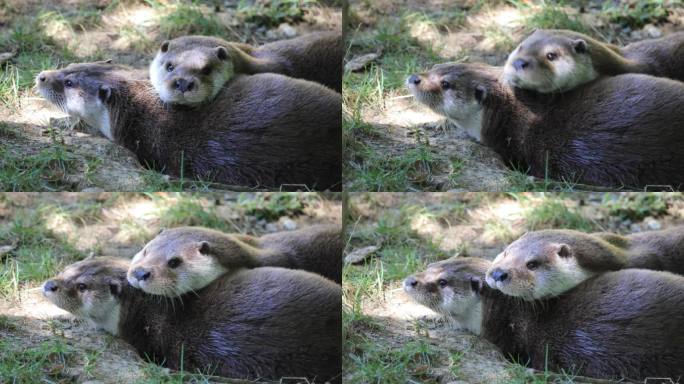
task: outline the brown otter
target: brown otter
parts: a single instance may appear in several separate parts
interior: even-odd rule
[[[623,186],[641,188],[650,185],[669,185],[676,189],[681,188],[684,181],[684,153],[680,150],[684,145],[684,84],[672,80],[637,74],[629,74],[603,78],[562,94],[540,97],[528,91],[515,90],[500,83],[501,68],[480,64],[440,64],[425,74],[409,76],[408,86],[419,102],[426,104],[435,111],[453,120],[503,157],[504,161],[537,177],[547,177],[573,182],[614,187]]]
[[[544,93],[555,92],[564,92],[591,81],[602,75],[609,76],[627,73],[642,73],[684,81],[684,32],[675,33],[662,38],[639,41],[620,48],[614,45],[600,42],[584,34],[567,30],[536,30],[522,42],[509,56],[504,68],[504,78],[511,85],[526,89]]]
[[[293,184],[310,189],[340,189],[341,175],[341,103],[339,94],[315,83],[274,74],[242,75],[232,79],[213,102],[196,108],[167,108],[158,98],[148,80],[130,80],[125,67],[99,63],[72,64],[61,70],[41,72],[36,80],[41,95],[73,116],[79,117],[117,143],[133,151],[143,165],[177,176],[208,179],[227,184],[274,188]]]
[[[173,297],[191,291],[197,291],[225,273],[238,268],[253,268],[261,266],[273,266],[305,270],[319,274],[341,284],[342,254],[344,245],[342,240],[341,227],[337,225],[320,225],[293,231],[282,232],[256,237],[239,234],[227,234],[211,229],[199,227],[181,227],[165,230],[148,243],[133,258],[127,276],[130,284],[149,293]]]
[[[151,82],[163,101],[176,104],[195,105],[212,100],[234,73],[241,74],[275,73],[317,82],[341,93],[342,63],[345,51],[341,34],[337,32],[318,32],[291,39],[274,42],[257,47],[238,43],[231,43],[215,37],[201,36],[185,36],[163,42],[149,69]]]
[[[539,370],[549,370],[599,378],[642,380],[647,377],[670,377],[676,379],[684,374],[684,331],[681,326],[684,319],[684,277],[665,272],[632,269],[610,272],[588,279],[562,296],[538,302],[527,302],[506,295],[483,284],[489,261],[475,258],[459,258],[429,265],[426,271],[405,279],[404,288],[412,298],[436,311],[447,314],[497,346],[506,357]]]
[[[594,275],[608,271],[626,268],[639,268],[666,271],[684,275],[684,227],[677,227],[664,230],[639,233],[623,236],[604,232],[591,234],[570,230],[544,230],[527,233],[509,245],[493,262],[487,273],[487,283],[506,294],[532,300],[559,295]]]
[[[43,291],[48,300],[79,317],[87,320],[132,344],[141,356],[166,365],[172,369],[182,369],[192,372],[198,370],[212,374],[235,378],[277,380],[285,376],[306,377],[318,383],[329,381],[341,384],[341,291],[338,285],[317,275],[303,271],[267,267],[233,271],[199,291],[176,299],[159,300],[159,296],[149,295],[126,284],[126,276],[129,260],[102,257],[88,259],[71,265],[56,277],[46,282]]]

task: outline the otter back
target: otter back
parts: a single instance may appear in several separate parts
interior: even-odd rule
[[[221,376],[250,379],[263,378],[277,380],[283,377],[306,377],[321,382],[328,380],[335,383],[341,383],[341,294],[339,286],[319,276],[301,271],[267,267],[241,271],[221,278],[196,293],[186,295],[171,302],[158,300],[137,290],[129,289],[123,296],[119,335],[134,346],[142,356],[147,356],[174,369],[179,369],[183,356],[183,368],[187,370],[203,369]]]
[[[684,374],[684,333],[681,328],[684,317],[684,278],[668,273],[634,269],[628,269],[600,275],[584,282],[563,296],[535,303],[523,302],[486,288],[483,293],[483,336],[498,346],[505,355],[536,369],[562,370],[585,376],[614,379],[623,378],[642,380],[647,377],[666,377],[677,378]]]

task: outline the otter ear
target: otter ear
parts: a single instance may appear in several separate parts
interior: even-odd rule
[[[475,98],[481,105],[485,99],[487,95],[487,92],[486,88],[482,85],[477,85],[475,88]]]
[[[105,85],[101,85],[98,91],[98,97],[103,103],[107,103],[111,98],[111,89],[110,87]]]
[[[167,52],[169,47],[170,42],[168,41],[163,41],[160,47],[160,51],[163,53]]]
[[[203,254],[206,254],[210,252],[210,245],[207,241],[203,241],[198,243],[198,251]]]
[[[121,294],[123,289],[121,281],[116,279],[112,279],[109,281],[109,285],[110,293],[114,296],[119,297]]]
[[[217,56],[220,60],[227,60],[228,58],[228,53],[225,47],[218,47],[214,49]]]
[[[470,284],[471,290],[477,294],[481,294],[483,287],[483,283],[481,278],[473,276],[470,280]]]
[[[564,258],[571,257],[572,253],[570,246],[566,244],[559,244],[557,253],[560,257]]]
[[[587,45],[585,41],[582,39],[578,39],[573,41],[573,47],[576,53],[586,53],[587,49]]]

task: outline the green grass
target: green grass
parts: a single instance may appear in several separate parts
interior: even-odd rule
[[[166,39],[170,39],[185,35],[227,36],[228,30],[215,16],[203,14],[197,2],[187,3],[179,1],[173,5],[172,11],[162,16],[158,20],[158,24],[161,35]]]
[[[534,204],[525,210],[524,215],[526,227],[530,230],[534,230],[556,228],[574,229],[588,232],[596,229],[596,224],[590,220],[586,218],[575,208],[568,207],[561,195],[544,195],[540,203]]]
[[[611,1],[605,1],[603,5],[603,13],[607,15],[610,21],[621,25],[635,29],[641,28],[648,23],[657,24],[666,21],[673,8],[682,6],[682,0],[636,0],[638,1],[624,2],[617,4]]]
[[[168,203],[162,208],[159,214],[160,226],[163,228],[170,228],[180,226],[200,226],[224,230],[229,230],[229,223],[217,215],[210,209],[208,209],[201,205],[200,200],[190,196],[180,196],[180,200],[177,203],[169,205]]]
[[[267,2],[257,2],[246,0],[240,0],[238,3],[237,12],[245,21],[269,28],[276,27],[283,23],[296,23],[302,21],[308,7],[316,4],[316,0],[275,0]]]
[[[65,178],[79,171],[80,162],[77,157],[70,151],[74,150],[69,148],[62,144],[54,143],[49,147],[41,150],[34,154],[21,153],[17,150],[9,146],[0,146],[0,190],[9,191],[72,190],[75,186]],[[97,159],[93,159],[86,164],[85,176],[89,177],[98,165]]]
[[[567,29],[582,32],[588,32],[587,27],[583,24],[578,16],[569,14],[562,6],[566,4],[572,8],[573,4],[569,2],[559,1],[541,0],[532,4],[518,0],[509,0],[509,2],[528,15],[525,18],[524,26],[530,31],[536,28],[545,29]]]
[[[639,193],[621,194],[616,198],[610,195],[605,195],[603,205],[607,207],[611,216],[617,216],[624,220],[639,221],[649,216],[654,217],[658,217],[667,213],[670,205],[669,200],[670,194],[664,193],[643,192]],[[680,195],[673,195],[678,197]]]
[[[241,193],[238,199],[238,205],[244,209],[246,214],[254,216],[258,219],[270,221],[276,220],[283,216],[300,216],[307,204],[306,200],[306,196],[310,197],[317,196],[314,194],[285,193],[269,194],[249,194]]]
[[[27,346],[19,340],[8,337],[0,339],[0,381],[11,383],[63,382],[71,381],[71,376],[68,370],[79,358],[79,350],[68,344],[62,337],[54,336],[35,345]]]
[[[349,370],[354,373],[348,383],[403,383],[409,380],[417,380],[421,383],[427,376],[428,370],[432,365],[433,358],[437,353],[434,348],[424,340],[412,340],[400,346],[389,346],[378,345],[375,340],[371,339],[358,346],[364,353],[357,355],[350,355]]]

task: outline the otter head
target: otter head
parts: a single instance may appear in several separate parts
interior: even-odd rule
[[[233,75],[233,65],[226,48],[221,46],[211,47],[184,44],[174,41],[164,41],[150,66],[150,79],[161,100],[168,103],[192,106],[210,101],[216,96],[223,86]]]
[[[492,77],[493,67],[481,64],[449,64],[437,64],[427,73],[409,75],[407,79],[407,86],[418,101],[426,105],[436,112],[452,120],[460,127],[467,131],[469,135],[477,140],[481,139],[481,124],[483,112],[483,103],[495,78]]]
[[[504,67],[504,81],[511,86],[546,93],[567,91],[579,85],[595,79],[598,75],[593,66],[587,43],[584,39],[570,37],[573,35],[560,32],[537,30],[528,37],[510,54]]]
[[[408,295],[419,303],[437,312],[453,318],[475,333],[479,333],[481,321],[481,294],[484,282],[484,274],[489,264],[487,260],[472,258],[457,258],[430,264],[426,270],[408,277],[404,281],[404,290]]]
[[[109,257],[98,257],[84,260],[68,266],[60,274],[44,283],[43,288],[43,294],[50,302],[82,319],[88,320],[96,326],[116,335],[118,331],[118,325],[120,305],[120,298],[126,285],[125,275],[129,264],[128,260]]]
[[[223,274],[227,271],[212,254],[212,240],[203,240],[194,229],[185,227],[164,230],[134,256],[127,274],[127,278],[130,284],[148,293],[172,297],[178,296],[184,293],[201,289]]]
[[[114,78],[114,73],[123,68],[112,64],[108,61],[104,62],[71,64],[60,70],[48,70],[39,73],[36,78],[36,85],[41,96],[57,106],[72,117],[82,119],[90,126],[98,130],[111,140],[113,140],[113,135],[110,123],[110,106],[113,98]]]
[[[526,300],[542,299],[557,296],[576,286],[593,275],[595,273],[580,266],[573,247],[562,231],[547,230],[527,233],[512,243],[501,253],[495,258],[486,274],[486,281],[489,286],[511,296],[519,297]]]

